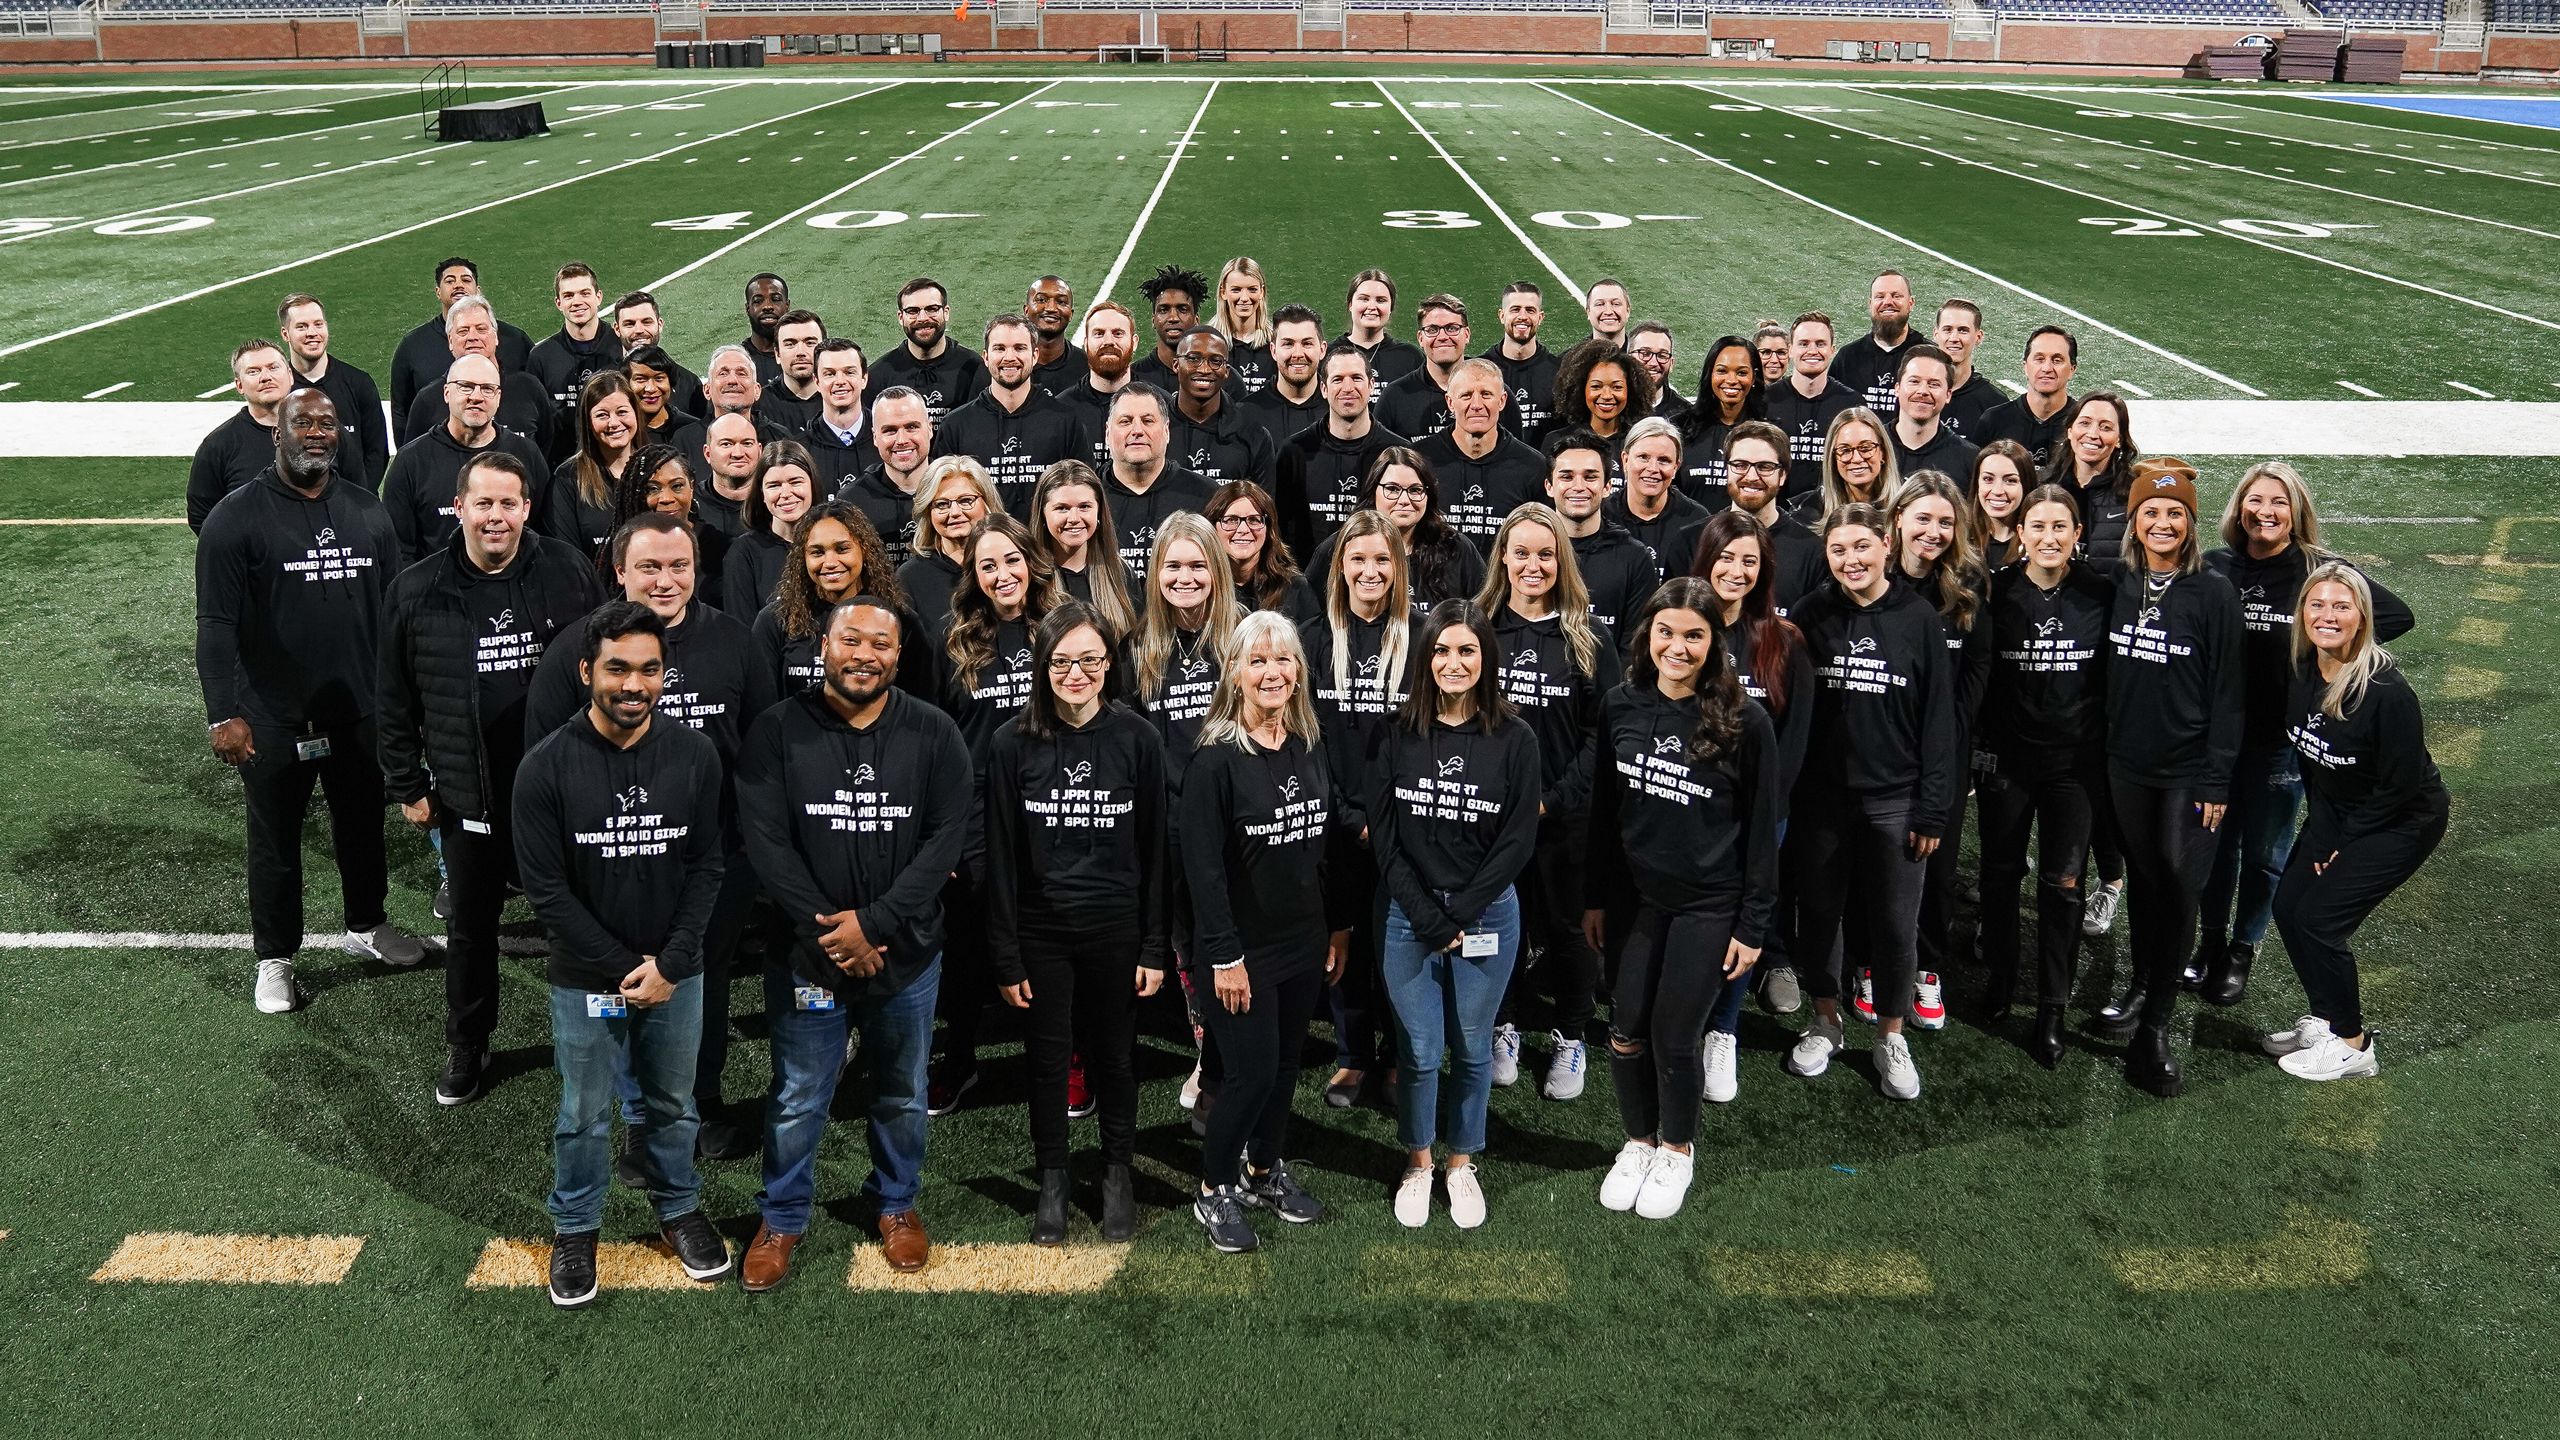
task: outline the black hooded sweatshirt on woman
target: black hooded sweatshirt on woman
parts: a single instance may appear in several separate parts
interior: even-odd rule
[[[2341,718],[2330,718],[2321,707],[2328,683],[2321,679],[2315,657],[2298,669],[2290,694],[2287,735],[2299,753],[2308,814],[2295,853],[2314,859],[2356,840],[2391,829],[2419,829],[2446,813],[2450,799],[2426,745],[2419,703],[2405,675],[2392,665],[2373,674],[2362,699]]]
[[[360,486],[333,476],[314,498],[295,491],[271,470],[219,502],[206,519],[196,552],[197,670],[209,724],[244,718],[254,728],[341,729],[375,712],[380,608],[400,567],[398,541],[380,504]]]
[[[1371,844],[1384,884],[1421,943],[1435,952],[1456,941],[1527,867],[1536,849],[1542,784],[1536,735],[1515,716],[1492,728],[1479,715],[1460,725],[1435,720],[1425,735],[1398,723],[1388,732],[1373,771],[1375,787],[1365,809],[1371,828]]]
[[[1695,551],[1699,531],[1710,517],[1709,509],[1675,489],[1666,492],[1664,508],[1650,521],[1637,516],[1629,504],[1624,489],[1612,494],[1603,504],[1604,523],[1624,530],[1642,544],[1651,560],[1652,584],[1656,589],[1667,578],[1686,574]]]
[[[2291,686],[2294,676],[2294,608],[2313,562],[2305,547],[2297,543],[2266,560],[2251,556],[2245,547],[2216,549],[2205,556],[2206,565],[2229,579],[2240,599],[2243,628],[2244,708],[2243,747],[2259,751],[2286,743]],[[2416,617],[2404,601],[2368,574],[2365,578],[2372,593],[2374,643],[2386,644],[2413,629]]]
[[[2227,579],[2209,569],[2178,577],[2128,569],[2117,576],[2109,626],[2107,749],[2113,771],[2129,781],[2160,789],[2191,788],[2198,803],[2224,803],[2239,750],[2244,714],[2241,611],[2237,593]]]
[[[1325,861],[1334,820],[1335,788],[1322,752],[1291,734],[1277,750],[1255,744],[1250,752],[1229,741],[1201,746],[1191,758],[1183,781],[1178,829],[1193,915],[1194,941],[1187,959],[1202,970],[1244,962],[1255,985],[1270,986],[1308,974],[1321,965],[1329,932]]]
[[[903,991],[942,950],[944,931],[942,894],[962,854],[971,799],[969,757],[956,725],[931,704],[896,690],[869,728],[857,729],[840,717],[820,691],[794,695],[766,712],[749,732],[736,779],[740,821],[757,877],[793,929],[790,965],[796,975],[848,999],[885,998]],[[825,957],[817,915],[853,910],[865,938],[887,962],[870,978],[854,978]]]
[[[1505,604],[1493,618],[1498,654],[1487,658],[1500,666],[1499,681],[1502,691],[1537,737],[1541,761],[1542,805],[1558,815],[1579,808],[1588,795],[1587,743],[1600,721],[1603,697],[1620,683],[1621,662],[1605,628],[1598,633],[1593,673],[1586,674],[1574,665],[1573,648],[1558,615],[1531,620]],[[1577,770],[1583,772],[1579,786],[1572,784]],[[1575,791],[1575,803],[1568,804],[1568,790]]]
[[[656,956],[661,976],[676,983],[702,973],[704,937],[724,873],[724,770],[713,743],[690,727],[657,720],[628,749],[610,743],[583,712],[530,749],[519,772],[514,793],[512,834],[525,893],[552,940],[546,971],[550,985],[613,992],[645,956]]]
[[[1883,596],[1871,605],[1860,605],[1834,582],[1807,598],[1791,617],[1805,637],[1815,673],[1813,726],[1801,783],[1823,793],[1870,797],[1909,795],[1911,832],[1931,838],[1943,833],[1952,815],[1966,759],[1959,744],[1957,677],[1947,651],[1944,626],[1934,608],[1911,590],[1887,583]]]
[[[1332,631],[1327,617],[1315,616],[1299,626],[1308,669],[1307,680],[1323,744],[1343,792],[1337,798],[1337,820],[1346,832],[1355,836],[1372,823],[1365,809],[1380,779],[1373,768],[1397,713],[1414,685],[1427,682],[1427,660],[1416,653],[1418,624],[1412,616],[1382,616],[1366,621],[1354,614],[1345,628],[1349,685],[1336,683]],[[1382,649],[1390,622],[1403,626],[1406,656],[1402,674],[1393,689],[1388,686]]]
[[[1748,624],[1718,627],[1730,662],[1746,693],[1769,715],[1775,733],[1780,807],[1779,814],[1782,819],[1803,765],[1812,725],[1814,672],[1810,655],[1800,636],[1785,661],[1785,705],[1772,709],[1766,682],[1759,672],[1753,632]]]
[[[1588,594],[1592,616],[1604,627],[1613,644],[1624,644],[1621,627],[1633,620],[1661,582],[1656,578],[1652,553],[1629,532],[1605,519],[1591,535],[1572,537],[1571,545]]]
[[[2074,560],[2057,586],[2047,591],[2030,580],[2023,564],[1995,576],[1983,626],[1989,630],[1992,660],[1975,748],[1992,756],[1998,772],[2032,778],[2055,774],[2081,765],[2104,748],[2108,631],[2113,585],[2083,562]]]
[[[1010,721],[994,733],[985,766],[982,813],[986,839],[989,952],[998,980],[1011,985],[1027,979],[1020,938],[1026,929],[1053,936],[1117,932],[1136,914],[1141,968],[1164,969],[1168,947],[1168,796],[1163,744],[1154,727],[1126,706],[1112,701],[1083,727],[1061,725],[1047,737],[1029,736]]]
[[[1757,949],[1765,944],[1776,910],[1779,818],[1782,812],[1776,741],[1766,713],[1756,703],[1742,707],[1743,727],[1730,754],[1702,763],[1691,750],[1700,710],[1695,696],[1675,701],[1655,688],[1628,682],[1609,692],[1597,733],[1590,831],[1598,873],[1624,873],[1645,903],[1682,913],[1731,909],[1736,915],[1734,939]]]

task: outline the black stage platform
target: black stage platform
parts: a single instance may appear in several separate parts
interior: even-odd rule
[[[442,106],[438,112],[436,138],[445,141],[498,141],[511,140],[549,132],[541,101],[527,98]]]

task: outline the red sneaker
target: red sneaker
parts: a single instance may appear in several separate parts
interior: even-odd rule
[[[1858,1018],[1866,1023],[1875,1024],[1878,1018],[1874,1000],[1874,984],[1871,970],[1862,969],[1859,973],[1853,1001],[1853,1009]]]
[[[1941,978],[1937,972],[1921,971],[1916,975],[1913,1020],[1918,1027],[1928,1030],[1942,1030],[1947,1022],[1947,1010]]]
[[[1072,1055],[1070,1061],[1067,1082],[1067,1113],[1071,1119],[1089,1117],[1097,1106],[1088,1085],[1084,1066],[1080,1055]]]

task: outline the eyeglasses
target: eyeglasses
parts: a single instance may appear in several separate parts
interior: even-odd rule
[[[1268,529],[1268,522],[1266,518],[1258,514],[1220,517],[1215,523],[1216,527],[1223,531],[1240,532],[1250,530],[1256,531]]]
[[[1053,676],[1063,676],[1072,671],[1098,676],[1107,672],[1110,658],[1106,655],[1089,655],[1085,656],[1053,656],[1048,665],[1049,673]]]
[[[955,512],[976,510],[982,506],[981,498],[974,495],[966,495],[957,497],[934,499],[929,505],[929,513],[938,515]]]
[[[1835,447],[1833,453],[1844,458],[1875,459],[1883,453],[1881,445],[1873,442],[1858,442]]]
[[[1426,488],[1415,486],[1393,485],[1379,485],[1377,492],[1380,497],[1416,502],[1427,501],[1431,492]]]
[[[1462,323],[1453,324],[1423,325],[1418,332],[1422,337],[1452,337],[1464,334],[1468,327]]]
[[[448,381],[447,386],[458,390],[466,396],[493,396],[501,393],[501,385],[480,382]]]
[[[1782,462],[1753,462],[1736,460],[1727,462],[1728,475],[1746,475],[1767,478],[1774,478],[1784,473],[1787,467]]]

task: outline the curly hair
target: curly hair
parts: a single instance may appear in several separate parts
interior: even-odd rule
[[[1174,264],[1166,264],[1158,268],[1137,287],[1152,305],[1167,290],[1178,290],[1192,297],[1195,313],[1201,302],[1213,296],[1207,279],[1200,271]]]
[[[906,603],[904,593],[896,578],[885,545],[875,527],[855,506],[839,500],[827,499],[813,504],[791,531],[792,561],[785,563],[773,605],[785,639],[802,642],[817,634],[832,603],[822,601],[808,572],[806,554],[809,537],[817,524],[831,520],[847,527],[862,558],[853,593],[874,597],[903,612]]]
[[[656,474],[670,464],[676,465],[690,486],[690,471],[684,469],[680,451],[670,445],[653,443],[642,446],[629,453],[622,472],[610,485],[608,535],[618,534],[627,522],[640,515],[655,511],[650,499],[651,483]],[[597,555],[597,565],[611,587],[613,577],[612,546],[608,545]],[[690,503],[686,514],[679,518],[690,528],[695,521]]]
[[[1596,336],[1569,347],[1559,358],[1553,400],[1557,428],[1595,428],[1584,394],[1591,371],[1605,364],[1616,367],[1625,379],[1628,398],[1618,422],[1622,429],[1640,417],[1650,413],[1657,399],[1649,373],[1614,343]]]

